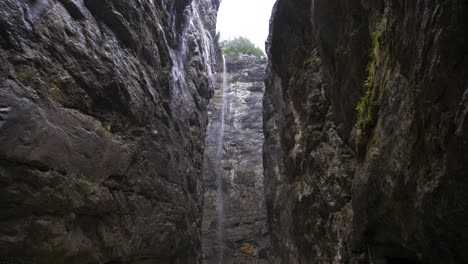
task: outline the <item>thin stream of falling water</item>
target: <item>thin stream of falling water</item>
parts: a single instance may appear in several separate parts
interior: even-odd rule
[[[223,75],[222,96],[220,125],[220,129],[217,144],[216,154],[216,158],[218,163],[217,184],[217,188],[216,199],[218,215],[217,237],[219,249],[218,263],[223,264],[224,254],[224,207],[222,181],[222,154],[224,139],[225,116],[226,104],[226,90],[227,86],[226,73],[226,62],[224,54],[223,57]]]
[[[49,0],[36,0],[34,1],[29,1],[30,4],[31,16],[33,20],[38,19],[46,10],[49,5]]]

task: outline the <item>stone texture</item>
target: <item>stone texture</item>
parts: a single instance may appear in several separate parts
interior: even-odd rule
[[[351,181],[355,163],[353,152],[338,134],[338,128],[335,124],[333,108],[327,96],[328,88],[322,68],[323,64],[312,36],[312,26],[309,19],[311,6],[310,1],[300,1],[296,4],[286,1],[278,1],[275,7],[270,29],[269,50],[270,62],[267,73],[266,90],[264,100],[264,123],[265,141],[264,150],[265,184],[269,225],[271,230],[272,244],[275,259],[273,263],[330,263],[344,261],[347,248],[347,237],[351,219]],[[283,49],[286,45],[292,48]]]
[[[274,8],[268,45],[269,61],[264,102],[264,128],[265,138],[264,155],[267,208],[275,263],[464,263],[468,261],[466,253],[468,230],[466,224],[468,220],[467,206],[468,138],[466,117],[468,80],[468,22],[466,1],[379,1],[305,0],[295,1],[279,0]]]
[[[262,99],[263,95],[266,60],[247,55],[241,55],[236,59],[227,57],[227,78],[225,124],[224,141],[222,145],[222,155],[220,159],[216,159],[217,143],[219,136],[221,121],[222,91],[222,70],[218,75],[215,95],[209,107],[209,123],[206,142],[205,169],[204,179],[205,183],[205,200],[203,226],[203,237],[205,260],[207,264],[213,263],[218,264],[218,255],[219,245],[216,234],[218,217],[216,205],[217,175],[221,173],[223,180],[225,223],[224,248],[224,264],[258,264],[269,263],[269,239],[266,221],[266,214],[263,188],[262,146],[263,142],[262,123]]]
[[[379,15],[377,25],[386,19],[386,25],[379,39],[380,45],[376,62],[375,84],[378,95],[375,103],[380,110],[376,113],[375,122],[363,144],[365,148],[360,158],[353,184],[354,234],[357,249],[367,246],[372,258],[388,256],[394,259],[406,259],[428,263],[468,263],[466,248],[468,244],[468,195],[466,191],[468,187],[468,135],[467,131],[468,119],[466,115],[468,87],[468,20],[466,16],[468,5],[467,1],[453,1],[440,3],[425,1],[416,3],[407,1],[386,1],[381,9],[370,6],[370,12]]]
[[[201,219],[203,194],[201,178],[208,101],[213,92],[213,73],[215,57],[213,38],[218,1],[182,0],[178,1],[68,0],[2,0],[0,6],[0,262],[21,263],[197,263],[201,260]]]

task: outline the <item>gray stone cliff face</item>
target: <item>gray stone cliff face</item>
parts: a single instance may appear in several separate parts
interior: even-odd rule
[[[226,57],[227,73],[224,138],[220,159],[216,157],[221,121],[222,93],[222,71],[217,74],[218,78],[215,94],[209,107],[209,123],[206,143],[205,170],[204,178],[205,184],[205,199],[203,225],[203,237],[205,260],[207,264],[213,263],[218,264],[218,259],[220,247],[224,247],[224,264],[256,264],[269,263],[268,258],[270,254],[263,185],[262,150],[263,139],[262,126],[262,99],[263,95],[266,60],[247,55],[240,55],[239,58]],[[218,226],[217,193],[217,175],[221,174],[222,180],[224,211],[224,245],[219,244],[216,233]]]
[[[208,102],[213,93],[214,49],[214,28],[219,0],[136,1],[112,0],[1,0],[0,6],[0,262],[23,263],[199,263],[201,259],[201,222],[203,191],[201,178]]]
[[[468,5],[466,1],[377,1],[305,0],[295,1],[279,0],[276,4],[271,22],[269,42],[269,61],[264,102],[264,156],[266,201],[275,263],[464,263],[468,261],[467,248],[468,163],[467,102],[468,72]]]

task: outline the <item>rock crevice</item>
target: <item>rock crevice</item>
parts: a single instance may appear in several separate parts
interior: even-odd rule
[[[269,239],[266,220],[265,202],[263,192],[262,145],[263,141],[262,126],[262,104],[266,59],[258,58],[254,56],[241,54],[237,57],[226,56],[226,83],[224,100],[225,116],[221,118],[223,104],[222,87],[223,80],[222,71],[218,75],[218,80],[215,95],[209,107],[209,124],[206,142],[207,148],[204,165],[205,171],[205,200],[203,226],[203,235],[205,263],[219,264],[219,253],[222,248],[224,257],[222,263],[227,264],[241,263],[246,264],[250,263],[263,264],[269,263]],[[223,203],[223,220],[222,241],[219,241],[218,232],[220,216],[219,203],[220,196]],[[224,140],[220,143],[219,132],[224,127]],[[219,191],[217,184],[223,185]],[[217,192],[223,191],[221,197]],[[220,123],[224,120],[224,126]],[[218,181],[219,176],[222,180]]]

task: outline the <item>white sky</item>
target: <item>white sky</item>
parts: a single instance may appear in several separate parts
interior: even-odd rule
[[[237,36],[241,36],[246,37],[256,44],[260,49],[264,50],[265,42],[268,36],[269,28],[269,22],[272,8],[276,0],[221,0],[221,4],[219,9],[217,21],[217,29],[221,34],[221,40],[226,40],[231,39]]]

